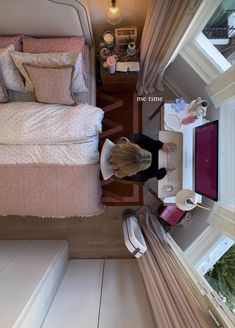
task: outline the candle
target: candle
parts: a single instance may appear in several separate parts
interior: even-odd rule
[[[108,31],[109,32],[105,32],[103,35],[104,43],[105,43],[107,47],[113,47],[114,43],[114,37],[113,33]]]

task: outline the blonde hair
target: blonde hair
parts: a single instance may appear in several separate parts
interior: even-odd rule
[[[152,162],[152,154],[148,151],[142,148],[136,144],[129,141],[129,139],[122,137],[114,147],[109,162],[113,169],[114,175],[120,178],[127,176],[131,176],[137,174],[138,172],[149,168]]]

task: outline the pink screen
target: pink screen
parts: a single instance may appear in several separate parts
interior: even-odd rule
[[[196,192],[214,200],[218,200],[218,120],[210,123],[200,126],[195,129],[195,192]]]

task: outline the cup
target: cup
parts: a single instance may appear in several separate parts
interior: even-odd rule
[[[188,205],[195,205],[195,201],[191,198],[187,198],[189,199],[186,199],[185,204]]]
[[[107,59],[107,63],[109,71],[110,74],[114,74],[116,70],[116,59],[114,55],[113,56],[109,56]]]
[[[127,54],[131,56],[135,55],[136,53],[136,46],[134,42],[132,41],[128,43]]]

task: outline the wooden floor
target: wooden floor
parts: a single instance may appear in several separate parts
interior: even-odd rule
[[[68,240],[69,246],[70,258],[131,258],[130,254],[126,248],[123,240],[122,221],[122,212],[127,207],[106,207],[106,211],[103,215],[87,218],[50,219],[46,218],[24,217],[9,216],[5,217],[0,217],[0,239],[57,239]]]

